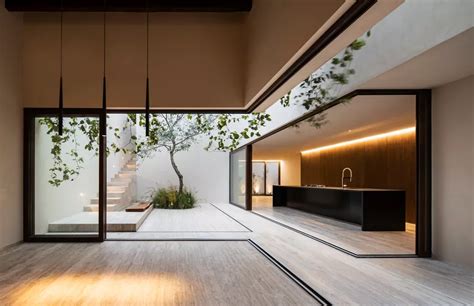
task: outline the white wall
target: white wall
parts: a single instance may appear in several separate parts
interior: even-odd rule
[[[22,213],[22,141],[23,137],[22,130],[22,102],[21,85],[22,21],[22,15],[7,12],[4,7],[4,0],[0,4],[0,143],[1,147],[0,170],[0,248],[22,240],[22,230],[23,226]]]
[[[208,141],[204,136],[191,147],[189,151],[178,152],[175,156],[175,160],[177,165],[184,177],[184,183],[187,188],[196,192],[197,196],[199,202],[228,202],[229,196],[229,153],[225,152],[215,152],[203,150]],[[159,187],[166,187],[171,185],[178,186],[178,179],[171,165],[168,152],[165,151],[157,153],[151,158],[140,161],[137,173],[138,198],[146,198],[152,188]]]
[[[474,181],[474,75],[434,89],[432,99],[432,176],[433,200],[432,204],[433,216],[433,256],[439,259],[464,265],[474,267],[474,199],[473,195]]]

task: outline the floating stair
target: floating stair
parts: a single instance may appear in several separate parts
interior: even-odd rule
[[[137,170],[136,160],[132,158],[121,169],[107,184],[107,211],[109,212],[122,211],[134,203],[136,199],[136,168]],[[84,206],[83,211],[86,212],[98,212],[99,197],[90,200],[90,204]]]

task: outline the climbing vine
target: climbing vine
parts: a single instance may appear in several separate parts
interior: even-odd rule
[[[53,163],[49,170],[50,176],[49,183],[54,186],[58,186],[65,181],[73,181],[79,176],[80,171],[83,167],[84,159],[79,153],[79,148],[81,145],[78,140],[79,131],[86,135],[88,140],[84,146],[84,150],[91,151],[98,155],[98,146],[99,124],[98,119],[84,118],[77,118],[73,117],[66,120],[62,135],[58,135],[58,119],[54,117],[44,117],[39,119],[39,124],[47,128],[46,134],[50,135],[52,146],[50,151]],[[66,142],[68,145],[66,150],[65,147]]]

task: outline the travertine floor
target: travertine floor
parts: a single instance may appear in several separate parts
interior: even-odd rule
[[[107,242],[95,244],[25,244],[14,247],[0,256],[0,305],[315,305],[316,301],[246,241],[170,242]]]
[[[337,246],[359,255],[404,255],[415,254],[415,232],[403,231],[361,231],[360,226],[347,223],[286,207],[273,207],[271,208],[259,208],[254,210],[254,212],[302,231]]]
[[[129,304],[157,303],[167,305],[212,304],[227,305],[305,305],[314,304],[313,300],[306,300],[306,293],[295,287],[273,266],[267,266],[268,261],[245,241],[207,242],[172,241],[108,241],[100,244],[23,244],[0,252],[0,305],[7,301],[55,301],[64,302],[63,295],[73,297],[68,302],[92,304],[96,299]],[[363,305],[468,305],[474,302],[474,270],[431,259],[415,258],[394,258],[374,259],[356,258],[249,212],[228,204],[216,204],[217,207],[245,226],[253,232],[173,232],[169,233],[143,232],[147,239],[175,239],[188,238],[211,239],[251,239],[334,305],[358,304]],[[79,290],[78,296],[85,299],[73,300]]]

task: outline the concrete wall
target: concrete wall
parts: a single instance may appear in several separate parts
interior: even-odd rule
[[[433,143],[432,148],[433,194],[433,256],[439,259],[464,265],[474,267],[474,199],[473,195],[474,185],[474,88],[474,75],[461,80],[433,89],[432,122]]]
[[[227,203],[229,199],[229,153],[225,152],[215,152],[203,150],[208,141],[204,136],[187,151],[178,152],[175,156],[175,160],[178,167],[184,178],[184,183],[185,187],[195,192],[197,196],[198,202],[202,202]],[[169,155],[166,151],[156,152],[153,157],[139,162],[137,173],[137,192],[138,198],[147,198],[151,190],[158,187],[178,186],[178,179],[170,163]]]
[[[17,242],[22,239],[22,166],[22,118],[21,72],[22,28],[22,15],[8,13],[4,7],[4,1],[0,0],[0,142],[2,149],[0,164],[0,248]]]

